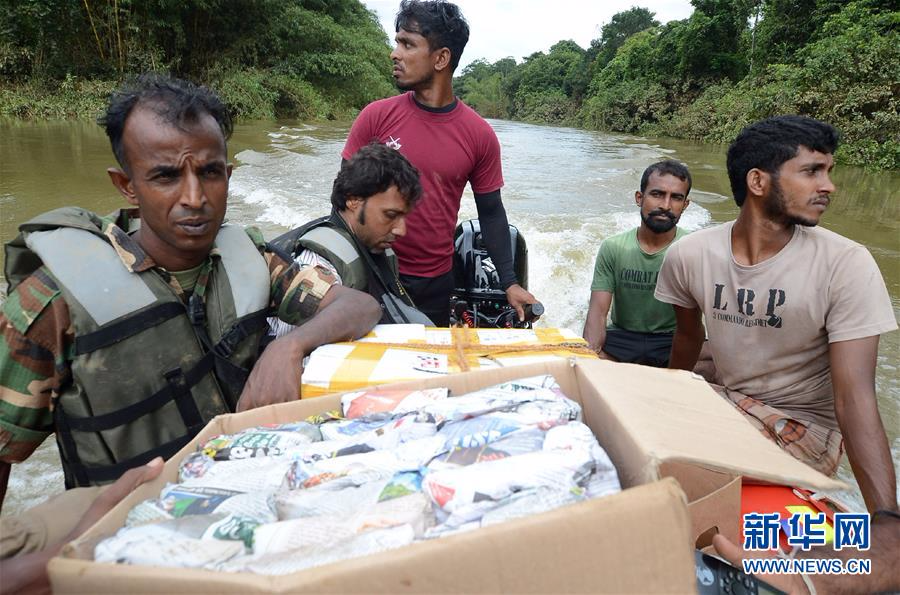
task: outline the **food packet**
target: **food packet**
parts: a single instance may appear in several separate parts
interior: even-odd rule
[[[244,493],[256,491],[276,491],[282,487],[295,456],[269,457],[216,461],[204,453],[196,452],[187,456],[180,465],[179,473],[183,487],[191,489],[198,487],[228,490]]]
[[[357,511],[373,506],[377,501],[390,480],[365,482],[359,485],[346,486],[338,490],[331,489],[329,482],[305,489],[291,490],[278,493],[274,499],[278,520],[284,521],[299,518],[321,516],[333,518],[345,518]]]
[[[320,427],[324,440],[331,441],[346,441],[352,438],[364,439],[360,436],[367,435],[375,436],[378,432],[385,433],[392,430],[396,421],[390,414],[380,414],[349,420],[337,420],[324,423]]]
[[[555,402],[564,399],[554,379],[550,376],[545,375],[507,382],[459,396],[425,405],[420,409],[420,413],[429,416],[440,427],[447,422],[458,421],[479,416],[496,411],[511,411],[525,403],[536,401],[548,401]],[[569,401],[576,407],[576,403]]]
[[[429,462],[434,456],[444,451],[444,441],[439,437],[434,436],[402,443],[392,450],[378,450],[309,462],[302,460],[295,461],[289,468],[286,483],[288,489],[306,489],[342,477],[358,475],[364,478],[357,483],[388,479],[398,472],[415,470]]]
[[[588,453],[578,453],[544,450],[456,468],[438,470],[427,474],[423,481],[423,491],[430,497],[437,508],[438,520],[453,525],[476,520],[485,512],[515,492],[546,486],[556,486],[562,489],[574,489],[587,480],[593,468],[593,462]]]
[[[232,434],[224,434],[212,437],[197,449],[217,461],[241,459],[268,456],[281,456],[311,443],[322,440],[321,432],[316,425],[305,422],[295,422],[297,423],[264,425],[251,428]]]
[[[480,445],[465,447],[455,447],[436,457],[428,464],[428,470],[432,471],[474,464],[542,450],[546,434],[542,429],[525,427],[515,430],[492,441],[473,441]],[[464,424],[485,419],[491,416],[485,416],[448,425]],[[467,443],[474,442],[469,440],[463,440]]]
[[[95,560],[101,562],[111,562],[195,568],[209,568],[245,553],[252,543],[254,529],[260,524],[255,521],[234,515],[212,514],[188,516],[163,522],[123,528],[114,536],[101,541],[95,548]]]
[[[396,390],[376,389],[344,394],[341,399],[342,409],[346,418],[353,419],[377,413],[389,412],[395,415],[402,415],[419,409],[424,405],[434,401],[446,399],[448,395],[448,388],[436,388],[434,389],[410,390]]]
[[[408,495],[422,491],[422,473],[420,469],[419,471],[402,471],[395,474],[390,480],[386,482],[378,497],[379,502]]]
[[[369,555],[402,547],[411,543],[415,538],[415,531],[410,525],[403,525],[381,530],[367,531],[348,540],[331,544],[326,547],[316,544],[278,553],[251,557],[234,558],[218,566],[220,570],[235,572],[249,572],[270,575],[283,575],[326,564]]]
[[[583,501],[588,497],[582,488],[563,489],[553,486],[542,486],[534,489],[515,493],[490,510],[484,513],[481,519],[481,526],[488,526],[505,522],[514,519],[541,513],[567,505]]]
[[[596,469],[590,476],[585,486],[585,493],[588,498],[597,498],[608,495],[617,493],[621,491],[620,481],[614,468],[612,469]]]
[[[585,483],[596,466],[596,460],[602,452],[589,428],[578,422],[573,422],[560,426],[555,426],[544,433],[540,452],[530,452],[484,461],[479,464],[452,468],[443,468],[427,474],[423,483],[423,489],[442,510],[451,513],[463,506],[467,506],[477,501],[492,500],[496,502],[517,491],[547,486],[568,489],[578,487]],[[533,435],[525,433],[524,437],[528,438]],[[539,434],[533,437],[539,440]],[[541,432],[535,428],[534,433]]]
[[[437,434],[445,439],[446,448],[465,448],[481,446],[500,439],[506,435],[524,428],[526,424],[513,416],[498,414],[487,414],[476,417],[447,422],[440,429]]]
[[[351,538],[367,531],[407,525],[413,528],[415,535],[420,536],[435,523],[430,501],[420,492],[402,497],[378,502],[376,497],[367,502],[360,501],[360,507],[344,516],[325,514],[306,516],[259,526],[255,529],[253,540],[253,555],[257,556],[277,553],[317,545],[325,547]]]
[[[420,421],[413,414],[392,420],[388,423],[373,430],[311,444],[302,451],[298,458],[308,462],[353,454],[359,454],[375,450],[385,450],[395,448],[404,443],[433,436],[437,430],[436,426],[432,423]],[[325,432],[330,436],[332,432]]]
[[[124,526],[134,526],[151,522],[156,522],[184,516],[215,513],[234,514],[254,519],[262,524],[277,520],[272,492],[260,491],[245,493],[203,486],[187,487],[181,484],[168,484],[163,489],[158,499],[142,501],[128,513]]]
[[[536,400],[523,403],[514,408],[515,416],[525,424],[532,425],[550,426],[575,421],[581,421],[582,417],[581,408],[579,404],[565,397],[561,397],[555,400]]]
[[[606,452],[599,444],[590,429],[582,423],[571,423],[561,426],[555,427],[548,431],[544,445],[544,449],[555,450],[571,450],[588,451],[594,464],[590,480],[594,481],[594,486],[590,491],[589,497],[595,497],[609,493],[621,491],[617,472],[611,460]]]

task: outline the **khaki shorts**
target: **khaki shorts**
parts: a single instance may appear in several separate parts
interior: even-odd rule
[[[0,516],[0,559],[35,552],[62,541],[75,527],[105,486],[98,487],[76,488],[55,496],[45,502],[19,514]]]
[[[780,410],[740,393],[715,384],[710,385],[724,398],[732,403],[761,433],[797,459],[826,475],[832,476],[836,473],[843,451],[843,440],[840,431],[807,421],[798,420]]]

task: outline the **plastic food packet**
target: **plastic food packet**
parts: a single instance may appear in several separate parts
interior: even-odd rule
[[[310,461],[362,453],[374,450],[384,450],[394,448],[406,442],[431,437],[437,432],[435,424],[419,421],[413,414],[396,419],[392,420],[376,429],[311,444],[302,451],[299,458],[306,461]],[[326,432],[330,437],[332,432]]]
[[[234,515],[212,514],[206,515],[188,516],[163,522],[122,529],[114,536],[100,542],[95,549],[95,560],[102,562],[118,562],[164,566],[173,566],[194,568],[211,567],[245,553],[252,542],[253,531],[260,523]]]
[[[620,491],[621,489],[616,469],[605,450],[601,447],[588,427],[580,423],[571,423],[548,430],[544,445],[544,450],[587,450],[590,454],[594,464],[593,474],[589,481],[593,480],[595,484],[589,495],[592,497]]]
[[[445,388],[438,388],[434,389],[412,390],[389,390],[379,389],[343,394],[341,401],[345,418],[352,419],[367,416],[371,414],[389,412],[396,416],[417,410],[426,404],[434,401],[447,399],[449,391]]]
[[[542,486],[531,490],[524,491],[513,494],[508,498],[498,503],[496,507],[484,513],[481,519],[481,526],[487,526],[502,523],[511,520],[551,510],[588,499],[584,489],[560,489],[556,487]]]
[[[553,487],[566,490],[583,487],[596,467],[595,457],[602,451],[588,428],[577,422],[554,427],[545,433],[542,450],[482,462],[476,465],[440,469],[425,475],[423,490],[441,510],[449,516],[441,521],[456,525],[478,519],[486,511],[515,492],[542,487]]]
[[[588,427],[580,423],[581,406],[565,398],[551,376],[541,376],[505,383],[456,398],[446,398],[446,392],[410,391],[382,394],[365,391],[345,396],[342,409],[292,424],[263,426],[213,438],[183,460],[179,470],[182,483],[165,487],[157,500],[144,501],[129,513],[128,527],[97,548],[105,560],[279,574],[406,545],[414,540],[446,535],[539,512],[620,490],[615,470]]]
[[[344,516],[321,515],[304,517],[258,526],[255,531],[253,541],[253,555],[257,556],[278,553],[316,545],[322,546],[348,540],[363,532],[405,525],[412,527],[416,535],[420,536],[435,523],[429,500],[421,493],[415,493],[404,497],[382,501],[372,500],[361,504],[360,508]]]
[[[523,429],[527,426],[515,417],[499,414],[486,414],[481,416],[445,423],[437,434],[444,438],[447,448],[465,448],[481,446],[497,440],[510,433]]]
[[[482,442],[476,446],[452,448],[447,452],[436,457],[428,465],[429,471],[436,471],[441,469],[450,468],[474,464],[542,450],[546,433],[538,428],[526,428],[506,434],[494,441]],[[485,416],[457,423],[463,424],[488,418],[490,416]]]
[[[307,417],[305,421],[318,426],[322,424],[344,419],[342,411],[338,409],[334,409],[319,414],[315,414]]]
[[[321,432],[316,425],[304,422],[266,425],[247,429],[234,434],[226,434],[215,436],[200,446],[198,450],[217,461],[230,460],[267,456],[282,456],[303,446],[322,439]]]
[[[382,501],[401,497],[422,491],[422,475],[420,471],[405,471],[396,473],[384,486],[379,496],[377,500]]]
[[[448,422],[466,419],[497,411],[511,411],[525,403],[536,401],[559,401],[563,397],[554,379],[550,376],[544,375],[500,384],[460,396],[428,404],[421,408],[420,412],[429,416],[440,426]],[[579,407],[573,402],[569,401],[575,408]]]
[[[608,470],[595,470],[589,478],[585,486],[585,493],[587,497],[591,499],[617,493],[621,491],[621,487],[619,479],[614,469],[612,471]]]
[[[581,421],[582,417],[580,404],[564,397],[555,400],[538,400],[526,402],[519,405],[514,409],[516,417],[524,423],[531,425],[551,425],[573,421]]]
[[[335,518],[345,518],[360,510],[374,505],[389,482],[389,480],[366,482],[359,485],[346,486],[334,491],[328,482],[308,489],[284,491],[276,495],[274,499],[278,520],[289,520],[298,518],[320,516]]]
[[[379,418],[371,416],[349,420],[337,420],[325,423],[320,426],[324,440],[329,441],[345,441],[356,436],[378,432],[386,432],[390,430],[394,421],[390,415],[384,415]]]
[[[327,547],[313,545],[275,554],[230,560],[218,567],[222,570],[235,572],[240,571],[271,575],[283,575],[326,564],[368,555],[401,547],[412,543],[415,537],[415,531],[411,526],[405,525],[382,530],[368,531],[345,541],[332,544]]]
[[[398,472],[418,469],[444,450],[444,441],[440,437],[434,436],[402,443],[392,450],[378,450],[309,462],[301,460],[295,461],[290,467],[286,483],[287,489],[302,489],[312,487],[342,477],[359,474],[366,481],[372,481],[388,479]]]
[[[512,380],[469,393],[468,396],[480,396],[484,398],[500,398],[511,395],[524,394],[528,397],[523,401],[546,400],[552,401],[566,398],[556,381],[551,375],[540,375],[532,377]]]
[[[186,487],[180,484],[168,484],[162,491],[158,500],[147,500],[139,504],[129,512],[125,525],[134,526],[151,522],[156,522],[184,516],[216,513],[234,514],[253,519],[261,523],[273,522],[277,520],[272,493],[261,491],[246,493],[202,486]]]
[[[203,452],[195,452],[184,459],[179,470],[183,488],[193,489],[198,487],[228,490],[243,493],[257,491],[275,491],[281,488],[294,459],[292,456],[278,457],[267,457],[221,461],[215,461]]]
[[[588,453],[573,453],[545,450],[452,469],[444,469],[427,474],[423,481],[423,490],[440,510],[438,520],[453,526],[479,519],[483,513],[496,506],[498,502],[519,491],[554,486],[564,489],[579,488],[579,482],[586,482],[593,467],[593,462]]]

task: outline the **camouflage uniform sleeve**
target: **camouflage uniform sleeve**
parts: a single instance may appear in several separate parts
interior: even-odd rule
[[[51,410],[51,400],[62,384],[70,375],[69,363],[73,341],[68,308],[55,281],[44,267],[25,280],[7,297],[0,310],[0,460],[7,462],[19,462],[25,459],[54,431]]]
[[[295,325],[301,325],[314,316],[322,299],[332,286],[337,283],[336,277],[324,267],[288,262],[276,253],[267,250],[264,254],[269,266],[271,289],[271,301],[270,306],[277,317],[283,321]]]

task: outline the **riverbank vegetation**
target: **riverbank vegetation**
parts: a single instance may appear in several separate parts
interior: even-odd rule
[[[838,156],[842,161],[874,168],[900,169],[900,12],[892,0],[693,0],[694,11],[688,19],[660,24],[650,10],[638,7],[616,14],[587,49],[567,40],[517,61],[509,57],[490,64],[480,59],[468,65],[455,81],[455,92],[484,116],[727,143],[747,122],[778,113],[802,113],[829,121],[840,129],[845,139]],[[374,15],[357,0],[0,0],[0,116],[28,119],[95,117],[111,91],[127,76],[146,71],[166,72],[216,87],[238,118],[291,117],[309,119],[348,117],[371,100],[393,94],[388,39]]]
[[[296,117],[301,118],[333,118],[347,115],[370,101],[394,93],[387,37],[374,15],[357,0],[0,0],[0,115],[25,119],[35,118],[96,117],[110,93],[126,76],[147,71],[166,72],[213,86],[240,118]]]
[[[802,113],[830,122],[841,130],[844,142],[837,155],[841,161],[883,169],[900,169],[900,12],[891,0],[692,0],[694,11],[690,18],[661,25],[649,10],[637,7],[615,15],[586,50],[571,41],[560,41],[547,52],[536,52],[519,63],[510,57],[493,63],[478,60],[467,66],[456,80],[456,92],[484,116],[577,126],[593,129],[694,139],[709,142],[730,142],[742,127],[759,118],[782,113]]]

